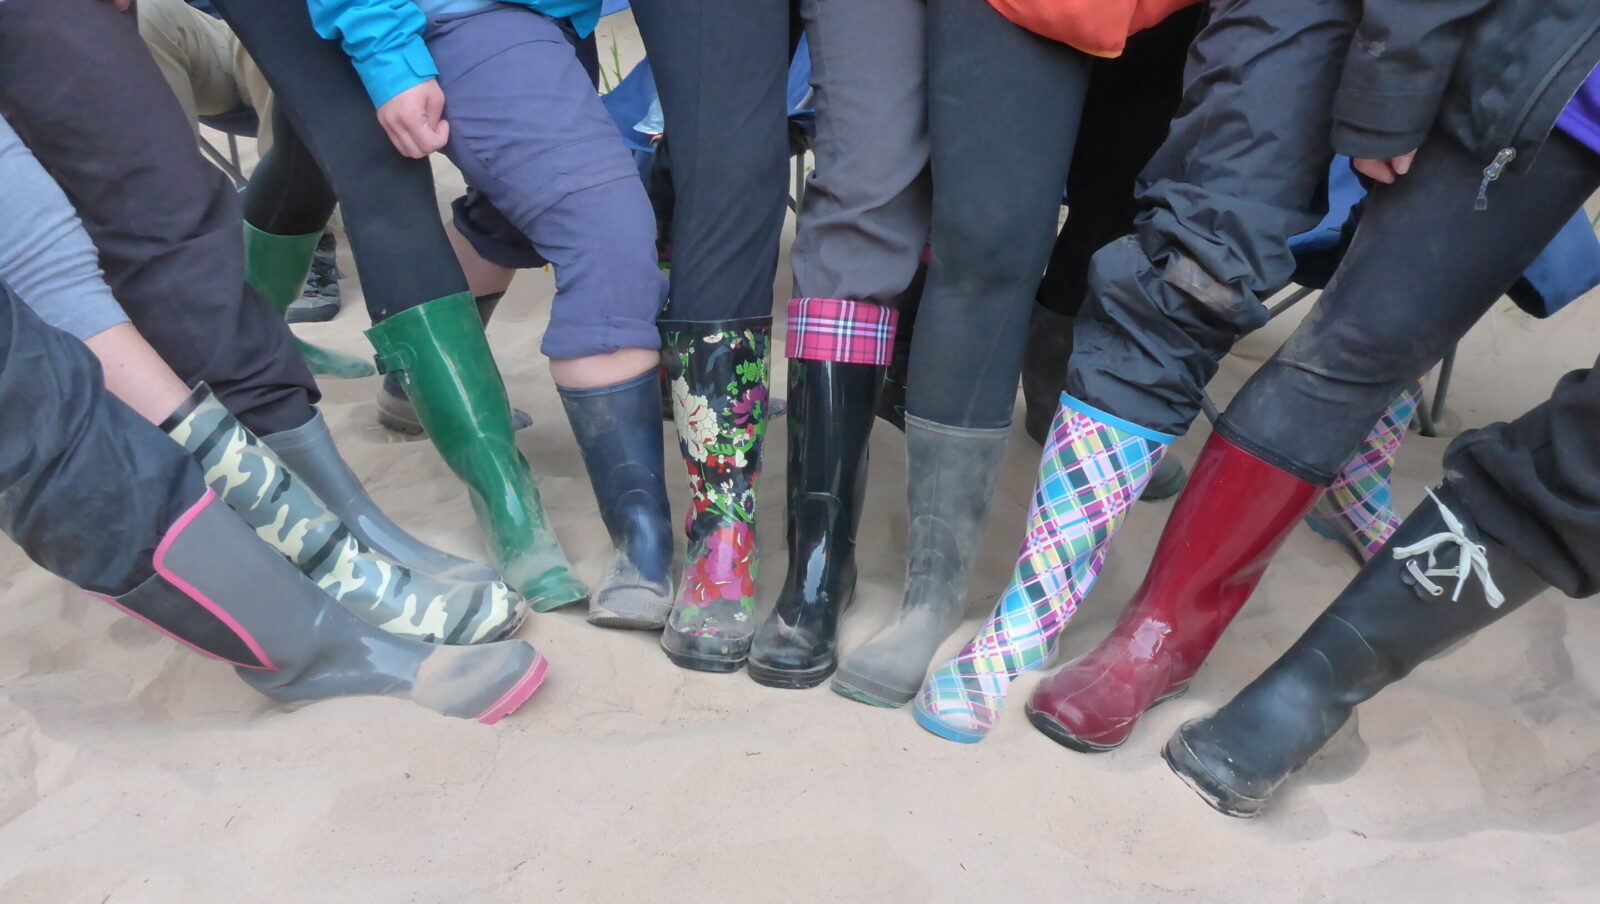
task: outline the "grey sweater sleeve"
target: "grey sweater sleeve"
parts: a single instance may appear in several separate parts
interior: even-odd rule
[[[105,283],[97,262],[97,253],[69,200],[4,119],[0,117],[0,276],[24,302],[47,323],[84,340],[129,319]]]

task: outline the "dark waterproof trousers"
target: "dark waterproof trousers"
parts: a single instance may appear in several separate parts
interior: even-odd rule
[[[1376,187],[1343,263],[1315,308],[1280,350],[1256,372],[1232,402],[1218,429],[1243,449],[1306,480],[1327,486],[1356,449],[1389,400],[1430,368],[1497,301],[1600,184],[1600,156],[1558,130],[1527,171],[1506,173],[1495,185],[1487,211],[1473,210],[1483,163],[1438,131],[1421,147],[1411,172],[1392,186]],[[1451,482],[1488,532],[1516,552],[1554,585],[1577,597],[1600,590],[1600,395],[1587,372],[1565,380],[1553,400],[1511,425],[1499,425],[1459,437],[1445,460]]]
[[[109,596],[125,594],[152,575],[152,556],[163,535],[205,490],[196,464],[185,450],[106,391],[99,363],[81,342],[43,322],[4,285],[0,283],[0,528],[37,564],[87,590]]]
[[[1333,99],[1361,6],[1359,0],[1211,0],[1209,21],[1190,49],[1182,101],[1168,138],[1141,176],[1141,213],[1134,233],[1102,248],[1091,262],[1088,298],[1076,329],[1066,391],[1091,405],[1155,431],[1182,434],[1199,412],[1203,388],[1237,339],[1267,322],[1263,300],[1287,283],[1295,267],[1287,240],[1315,225],[1324,213]]]
[[[650,58],[671,143],[673,205],[671,293],[666,319],[693,321],[713,321],[770,315],[785,205],[789,147],[786,99],[787,74],[795,22],[788,0],[637,0],[632,7]]]
[[[315,34],[305,0],[212,0],[271,84],[277,100],[273,146],[257,166],[245,195],[244,217],[255,228],[275,235],[303,235],[323,231],[336,203],[342,204],[344,222],[372,322],[427,302],[466,291],[468,287],[441,225],[429,161],[405,158],[395,149],[376,119],[374,107],[342,47]]]
[[[236,194],[227,178],[200,155],[185,116],[142,42],[132,13],[119,13],[105,0],[6,0],[0,4],[0,111],[69,196],[96,247],[108,284],[138,330],[186,383],[206,382],[230,410],[259,435],[298,427],[310,419],[319,392],[281,320],[244,282],[240,216]]]

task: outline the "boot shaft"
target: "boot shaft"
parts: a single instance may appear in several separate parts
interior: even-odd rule
[[[602,518],[614,543],[633,534],[639,520],[671,519],[664,478],[664,450],[659,401],[659,376],[654,366],[645,373],[619,383],[591,389],[557,388],[588,472]]]
[[[906,419],[908,539],[908,572],[903,606],[912,606],[939,600],[951,601],[958,607],[964,602],[971,565],[981,545],[988,514],[997,486],[1011,428],[968,428],[947,426],[910,415]]]
[[[244,227],[245,261],[245,279],[280,315],[285,314],[291,304],[301,296],[322,232],[288,236],[266,233],[245,222]]]
[[[1145,578],[1113,632],[1114,636],[1133,635],[1156,623],[1163,629],[1164,645],[1180,678],[1194,672],[1253,592],[1278,549],[1322,493],[1322,489],[1251,456],[1218,433],[1211,434],[1165,526]]]

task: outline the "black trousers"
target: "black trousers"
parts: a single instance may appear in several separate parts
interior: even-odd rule
[[[228,408],[257,434],[299,427],[310,418],[319,393],[280,318],[244,283],[240,215],[235,191],[224,175],[201,157],[184,114],[139,37],[132,13],[119,13],[102,0],[8,0],[0,4],[0,111],[66,191],[97,248],[107,282],[137,328],[182,380],[208,383]]]
[[[152,556],[164,533],[206,491],[197,466],[185,450],[106,391],[99,363],[80,341],[44,323],[4,285],[0,283],[0,528],[37,564],[87,590],[113,596],[127,592],[152,575]]]
[[[342,47],[315,34],[305,0],[212,0],[272,85],[281,114],[274,122],[274,145],[258,165],[245,194],[245,219],[261,231],[285,236],[322,231],[338,202],[343,205],[344,221],[372,322],[435,299],[467,291],[467,285],[441,224],[429,162],[406,158],[396,150],[377,121],[372,103]]]
[[[785,204],[789,146],[785,96],[792,35],[798,34],[788,0],[636,0],[632,7],[651,62],[671,142],[673,198],[671,296],[664,319],[706,321],[770,315]]]
[[[1182,98],[1184,64],[1202,18],[1203,4],[1178,11],[1155,27],[1131,36],[1121,57],[1094,61],[1067,183],[1068,218],[1057,239],[1035,299],[1053,312],[1075,318],[1087,293],[1089,267],[1093,254],[1108,243],[1130,233],[1141,210],[1135,191],[1138,177],[1165,140]]]
[[[1204,387],[1236,340],[1267,322],[1264,299],[1288,282],[1295,265],[1287,240],[1317,223],[1325,211],[1325,177],[1331,158],[1331,112],[1338,81],[1360,11],[1360,0],[1211,0],[1209,21],[1190,48],[1182,101],[1168,137],[1140,178],[1140,214],[1134,233],[1098,250],[1091,264],[1087,302],[1077,324],[1066,391],[1100,409],[1160,432],[1182,434],[1198,413]]]
[[[917,317],[908,371],[907,413],[943,424],[987,429],[1010,423],[1030,312],[1055,239],[1061,189],[1066,185],[1091,68],[1090,57],[1014,25],[982,0],[929,0],[929,116],[931,161],[934,184],[930,266]]]

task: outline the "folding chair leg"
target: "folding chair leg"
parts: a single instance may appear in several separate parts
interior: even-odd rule
[[[1440,367],[1440,372],[1429,417],[1424,421],[1422,435],[1435,436],[1434,425],[1443,417],[1447,393],[1453,373],[1453,369],[1459,345],[1455,345],[1443,358]],[[1419,406],[1419,410],[1427,406]]]

